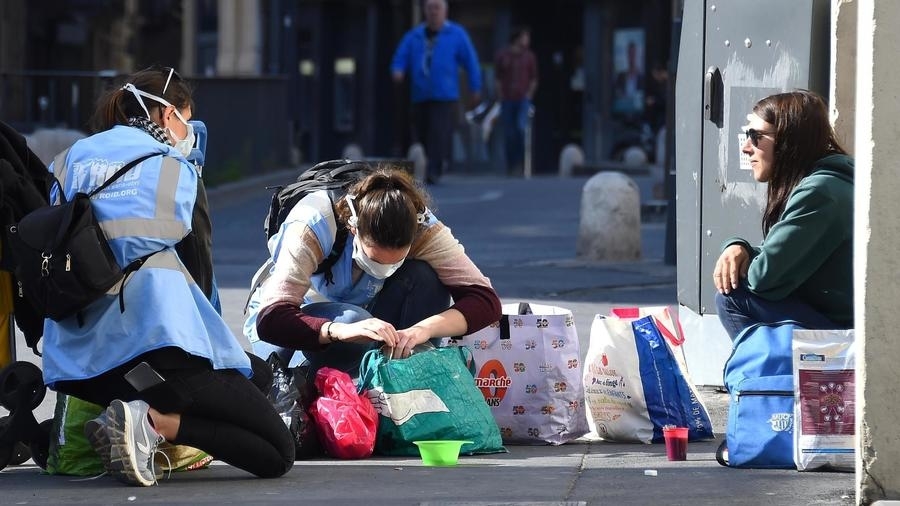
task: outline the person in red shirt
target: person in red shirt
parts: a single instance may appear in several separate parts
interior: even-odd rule
[[[531,101],[538,86],[538,71],[535,55],[530,49],[530,28],[520,27],[513,31],[509,45],[498,52],[495,58],[495,74],[496,88],[501,104],[501,120],[504,134],[507,171],[510,175],[518,173],[522,170],[525,147],[525,132]]]

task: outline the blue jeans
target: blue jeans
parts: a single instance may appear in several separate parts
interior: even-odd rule
[[[808,304],[794,297],[773,301],[765,299],[753,293],[747,288],[746,281],[742,281],[738,288],[728,294],[716,293],[716,302],[717,314],[721,323],[733,341],[745,328],[757,323],[770,324],[785,320],[796,320],[800,326],[809,329],[837,329],[845,327],[835,323]]]
[[[520,100],[505,100],[501,102],[501,120],[505,142],[505,153],[508,172],[517,169],[524,159],[525,139],[525,131],[528,119],[528,110],[530,106],[530,101],[526,99]]]
[[[397,329],[408,328],[425,318],[442,312],[450,306],[451,300],[449,293],[432,268],[424,261],[407,259],[398,271],[386,280],[382,290],[365,308],[351,304],[336,302],[313,303],[303,306],[303,312],[308,315],[325,318],[338,323],[352,323],[374,317],[390,323]],[[309,366],[308,377],[312,378],[319,368],[326,366],[344,371],[356,378],[361,360],[366,351],[379,347],[379,343],[333,343],[321,350],[299,352],[262,341],[252,343],[254,354],[265,359],[274,351],[291,367],[295,367],[307,360]],[[441,339],[434,338],[432,344],[437,345]]]

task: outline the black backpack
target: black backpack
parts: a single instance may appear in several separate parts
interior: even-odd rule
[[[293,183],[270,187],[275,189],[264,224],[264,229],[267,241],[277,232],[291,210],[303,197],[315,191],[326,190],[333,206],[346,192],[351,185],[370,174],[373,170],[372,166],[365,162],[341,159],[321,162],[301,173]],[[346,227],[338,227],[333,249],[318,267],[314,274],[324,273],[328,284],[332,282],[331,268],[343,252],[349,232]]]
[[[8,227],[6,237],[13,260],[19,296],[25,296],[39,315],[60,321],[76,314],[103,295],[130,272],[140,267],[147,256],[134,261],[123,269],[118,264],[94,214],[90,198],[101,191],[141,162],[157,154],[151,154],[130,162],[118,170],[100,186],[89,193],[77,193],[71,201],[64,201],[60,205],[41,207],[25,215],[19,222]],[[120,294],[120,308],[124,311],[124,303]]]

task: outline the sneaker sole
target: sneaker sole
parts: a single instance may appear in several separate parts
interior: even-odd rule
[[[107,427],[93,419],[91,419],[84,424],[84,434],[92,447],[99,455],[105,470],[110,471],[111,456],[110,454],[111,448],[111,443],[107,433]]]
[[[107,409],[107,416],[110,421],[123,420],[124,424],[121,430],[117,427],[111,427],[113,431],[110,437],[110,470],[119,481],[128,484],[147,486],[152,486],[155,481],[145,479],[138,471],[138,464],[135,458],[137,448],[129,448],[129,442],[134,441],[132,431],[134,422],[130,410],[125,403],[120,400],[114,400]]]

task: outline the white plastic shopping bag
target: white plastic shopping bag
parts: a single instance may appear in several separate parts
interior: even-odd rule
[[[462,338],[458,343],[467,346],[472,350],[476,366],[476,384],[483,394],[501,431],[504,443],[517,444],[561,444],[584,435],[589,431],[585,407],[578,336],[571,311],[560,307],[523,303],[504,305],[501,321]]]
[[[664,441],[662,430],[665,425],[687,426],[690,441],[713,438],[712,424],[702,400],[688,375],[680,346],[684,339],[679,324],[666,307],[654,308],[613,309],[611,316],[596,315],[591,328],[590,344],[585,359],[583,381],[591,428],[600,438],[613,441],[652,443]]]

